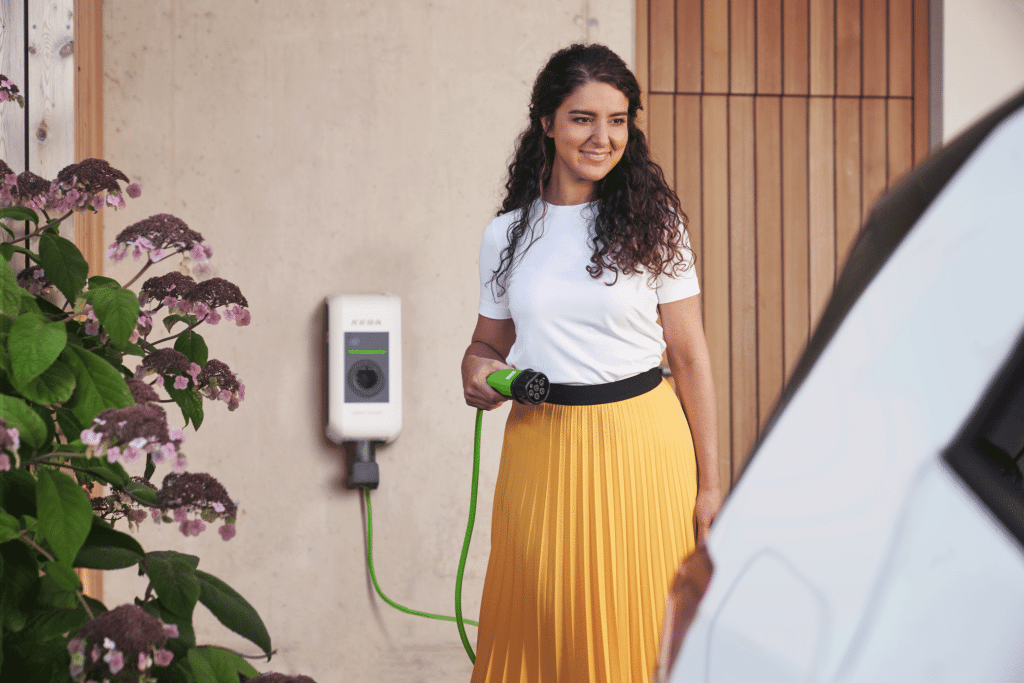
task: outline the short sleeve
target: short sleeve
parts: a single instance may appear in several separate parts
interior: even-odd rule
[[[678,274],[662,274],[657,281],[657,291],[659,303],[667,303],[691,297],[700,293],[695,263],[691,263],[687,269]],[[684,232],[683,241],[688,250],[690,246],[688,233]]]
[[[479,257],[480,294],[478,309],[479,314],[488,318],[502,320],[512,318],[509,306],[507,289],[499,294],[500,289],[492,279],[500,263],[501,245],[498,240],[499,234],[496,222],[492,222],[485,230],[482,238]]]

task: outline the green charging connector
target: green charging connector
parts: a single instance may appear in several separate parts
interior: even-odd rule
[[[487,383],[500,394],[523,404],[541,404],[547,399],[550,389],[549,379],[544,374],[531,369],[519,370],[510,368],[492,373],[487,378]]]

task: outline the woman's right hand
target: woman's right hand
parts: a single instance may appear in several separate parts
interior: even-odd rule
[[[507,399],[491,387],[486,381],[488,376],[493,373],[511,367],[503,362],[494,359],[472,356],[467,353],[463,366],[464,392],[465,400],[468,406],[489,411],[502,405]]]
[[[505,359],[516,338],[514,322],[510,319],[493,319],[480,315],[471,342],[465,353],[462,363],[462,374],[465,402],[471,407],[486,410],[491,410],[501,405],[507,399],[487,384],[487,377],[494,372],[510,368]]]

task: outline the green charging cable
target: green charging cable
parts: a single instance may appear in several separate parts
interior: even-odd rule
[[[465,628],[465,624],[479,626],[478,622],[463,618],[461,597],[464,572],[474,525],[478,490],[482,420],[483,411],[477,409],[474,443],[474,458],[471,489],[469,517],[457,574],[455,594],[456,617],[433,614],[412,609],[401,605],[392,600],[383,593],[376,579],[373,562],[373,554],[372,509],[370,501],[370,490],[367,486],[364,491],[367,513],[367,546],[369,571],[373,585],[378,595],[388,604],[398,610],[412,615],[446,621],[453,621],[457,623],[461,639],[471,661],[475,664],[475,654],[470,644]]]
[[[394,602],[383,593],[376,579],[373,563],[372,546],[372,510],[370,499],[369,487],[364,487],[364,491],[367,513],[367,543],[368,563],[371,579],[377,594],[388,604],[398,610],[412,615],[446,621],[456,621],[461,639],[471,662],[475,663],[475,655],[465,630],[465,624],[479,626],[478,622],[462,618],[462,586],[466,562],[475,521],[479,475],[483,409],[477,409],[474,442],[474,454],[469,515],[456,579],[455,598],[455,617],[434,614],[411,609]],[[489,385],[504,396],[525,404],[540,404],[547,398],[550,385],[546,375],[529,369],[520,371],[512,368],[492,373],[487,379]]]

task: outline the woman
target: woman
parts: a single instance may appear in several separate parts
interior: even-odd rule
[[[701,541],[720,505],[714,390],[702,324],[696,276],[678,199],[653,161],[635,118],[641,105],[639,84],[624,62],[607,47],[575,45],[555,53],[537,77],[532,94],[529,125],[518,141],[501,210],[485,231],[480,254],[481,293],[477,325],[461,366],[467,405],[490,411],[505,399],[486,384],[488,374],[511,366],[542,371],[553,383],[550,401],[540,406],[513,405],[507,422],[494,503],[491,553],[485,581],[473,682],[647,682],[653,676],[667,588],[680,561]],[[675,397],[657,369],[665,350],[677,386]]]

